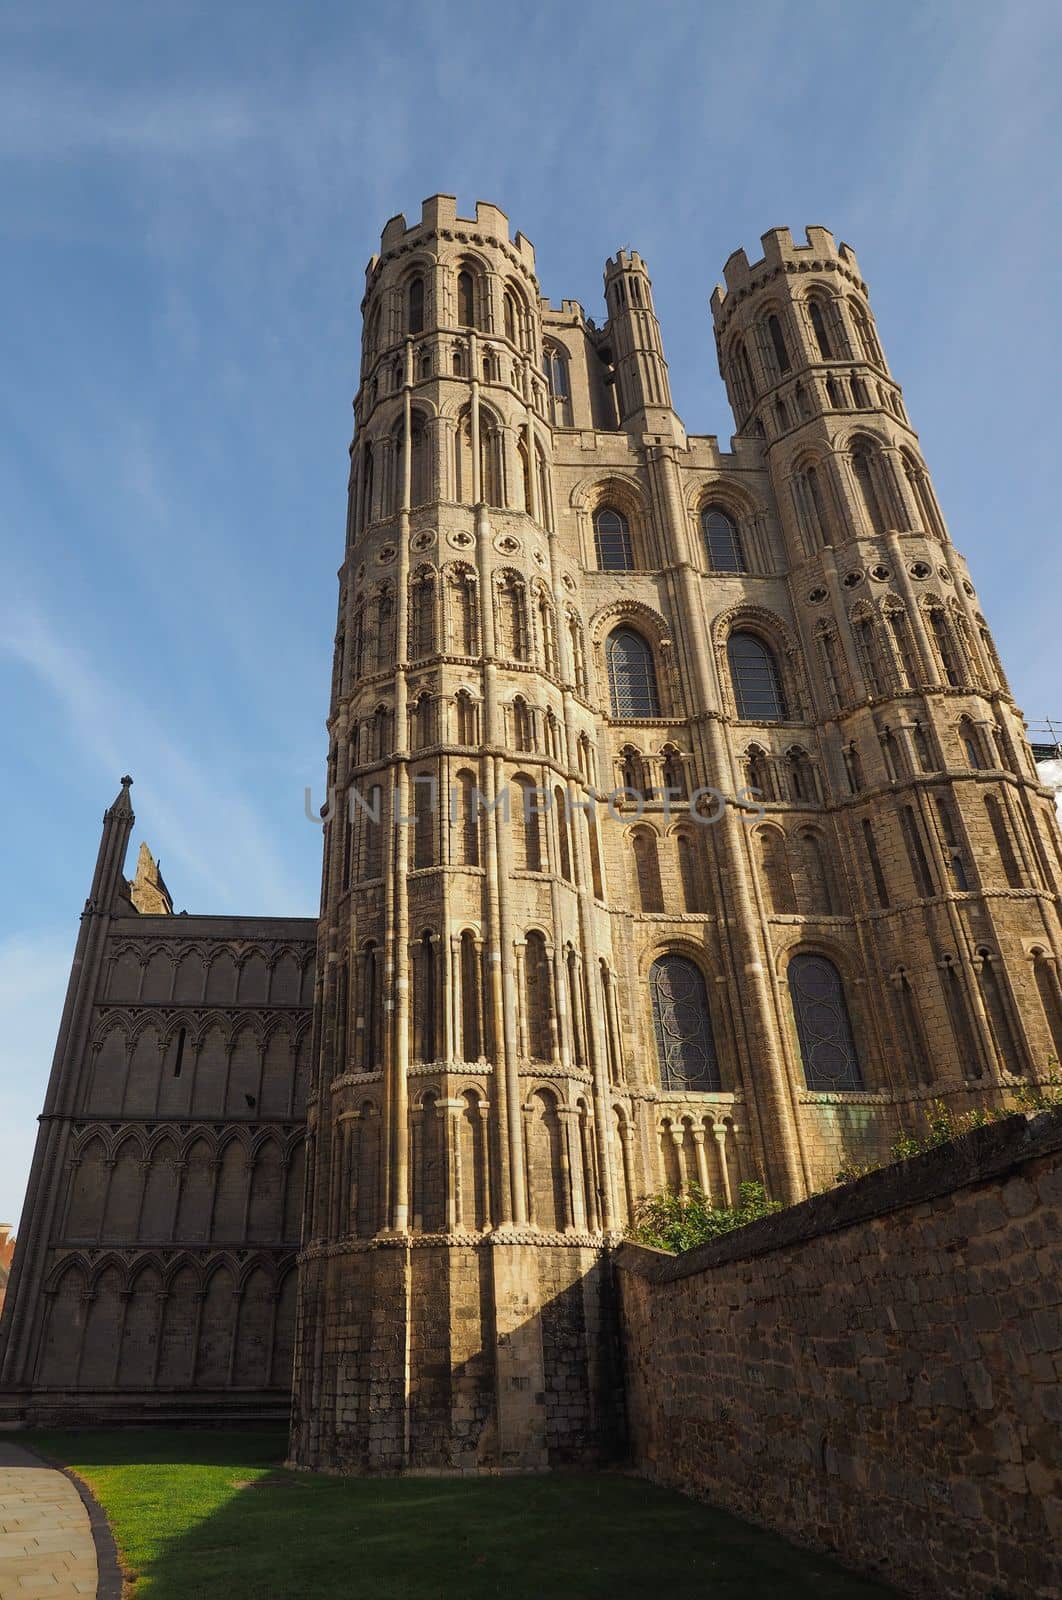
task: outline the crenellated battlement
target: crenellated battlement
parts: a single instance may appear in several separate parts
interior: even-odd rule
[[[620,249],[614,257],[607,258],[604,274],[606,282],[618,273],[625,270],[638,270],[648,274],[648,270],[639,252]]]
[[[532,244],[519,230],[514,239],[510,238],[508,214],[492,203],[477,200],[473,219],[458,216],[456,196],[441,193],[430,196],[423,201],[420,221],[409,226],[404,213],[397,214],[387,221],[382,232],[380,252],[371,257],[366,268],[366,280],[370,279],[381,262],[432,236],[451,237],[458,241],[506,248],[533,277],[535,269],[535,252]]]
[[[731,253],[724,266],[724,285],[717,285],[711,297],[711,309],[717,322],[730,308],[735,297],[740,299],[765,283],[778,272],[843,269],[849,276],[860,277],[858,262],[854,251],[845,243],[836,244],[832,232],[825,227],[810,225],[805,228],[806,244],[794,243],[789,227],[779,227],[769,230],[760,237],[764,255],[751,263],[742,247]]]

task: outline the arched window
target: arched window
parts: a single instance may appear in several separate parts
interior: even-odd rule
[[[832,544],[832,528],[818,468],[815,464],[810,464],[802,471],[797,473],[794,480],[799,513],[811,550]]]
[[[682,1092],[690,1090],[718,1091],[721,1085],[703,974],[690,959],[670,953],[655,961],[650,971],[650,989],[655,1039],[661,1086],[667,1092]]]
[[[859,1089],[864,1086],[840,976],[831,961],[817,954],[799,953],[793,956],[788,966],[788,982],[807,1088],[815,1090]]]
[[[631,839],[640,910],[651,914],[664,911],[663,891],[660,872],[656,834],[649,827],[640,827],[633,831]]]
[[[789,915],[797,913],[797,908],[785,837],[781,829],[771,826],[756,829],[756,838],[769,912],[778,915]]]
[[[557,864],[561,877],[570,882],[572,878],[571,853],[569,837],[569,829],[568,808],[566,791],[559,785],[554,788],[554,802],[556,814],[559,860]]]
[[[434,1060],[437,1054],[436,1043],[436,1022],[437,1000],[436,964],[433,937],[429,931],[425,931],[418,943],[414,965],[413,1026],[413,1059],[424,1062]]]
[[[464,865],[477,867],[480,863],[479,837],[478,794],[475,775],[466,768],[456,774],[456,791],[453,797],[457,806],[457,817],[453,818],[457,860]]]
[[[992,793],[984,796],[984,805],[1000,859],[1008,884],[1012,888],[1024,888],[1023,875],[1013,845],[1008,827],[999,801]]]
[[[505,336],[513,345],[522,346],[520,310],[515,296],[511,290],[506,289],[503,301],[504,329]]]
[[[517,696],[513,701],[512,712],[513,748],[520,752],[531,752],[534,748],[534,740],[532,714],[531,710],[523,696]]]
[[[739,631],[730,635],[727,646],[728,659],[738,716],[742,720],[759,722],[785,720],[787,713],[782,687],[774,657],[769,649],[756,635]]]
[[[624,745],[619,754],[619,773],[622,789],[636,796],[647,798],[645,768],[641,754],[634,746]]]
[[[458,322],[461,327],[476,327],[475,310],[475,283],[473,273],[466,268],[459,273],[457,283],[457,296]]]
[[[958,837],[958,831],[951,805],[950,796],[940,795],[935,798],[944,856],[949,868],[954,887],[960,892],[968,892],[969,882],[962,846]]]
[[[837,353],[833,347],[824,306],[817,298],[811,298],[808,303],[809,315],[819,353],[824,360],[834,359]]]
[[[379,301],[370,313],[366,324],[364,342],[364,353],[366,358],[371,357],[378,350],[380,339],[381,312]],[[368,365],[368,358],[364,364]]]
[[[683,910],[688,913],[696,913],[706,910],[705,895],[698,837],[684,828],[676,837],[679,875],[683,896]]]
[[[467,1062],[477,1061],[482,1053],[482,998],[480,980],[480,962],[474,934],[467,930],[460,935],[460,972],[462,1051],[463,1059]]]
[[[892,599],[883,605],[882,612],[893,646],[893,670],[899,689],[914,688],[918,681],[913,643],[908,615],[901,602]]]
[[[415,507],[426,503],[431,496],[429,435],[422,416],[416,413],[412,419],[410,437],[410,506]]]
[[[517,573],[496,574],[496,594],[497,606],[496,629],[496,643],[499,655],[518,661],[528,661],[529,655],[528,619],[526,591],[522,580]]]
[[[664,787],[671,792],[668,798],[686,798],[687,792],[686,770],[680,753],[674,746],[668,745],[662,750],[663,768],[662,772]]]
[[[786,760],[789,776],[790,795],[795,803],[817,803],[817,794],[814,774],[810,758],[805,750],[799,747],[793,747],[786,753]]]
[[[974,769],[979,769],[987,764],[982,757],[982,751],[978,735],[970,718],[964,715],[960,720],[959,727],[960,738],[967,766]]]
[[[554,617],[553,609],[544,587],[538,595],[536,608],[539,637],[541,648],[541,664],[544,671],[551,676],[556,673],[556,659]]]
[[[874,533],[886,532],[887,520],[876,480],[875,463],[873,457],[878,453],[864,440],[860,440],[852,447],[851,456],[852,471],[863,503],[869,524]]]
[[[993,640],[984,617],[977,613],[975,619],[979,637],[987,658],[995,672],[998,686],[1009,693],[1009,689],[1006,677]]]
[[[887,777],[891,781],[898,781],[901,776],[901,768],[898,742],[892,729],[887,725],[878,729],[878,735]]]
[[[617,718],[635,718],[660,717],[661,711],[652,651],[640,634],[629,628],[618,628],[609,636],[606,647],[607,665],[612,715]]]
[[[435,575],[431,569],[424,569],[414,575],[410,582],[409,597],[408,646],[411,659],[418,659],[432,653],[434,649],[435,627]]]
[[[737,530],[731,518],[717,507],[709,506],[701,512],[701,524],[709,569],[716,572],[743,572],[746,568]]]
[[[376,670],[383,670],[393,665],[395,644],[394,635],[394,596],[388,587],[380,591],[377,604],[376,635]]]
[[[362,473],[362,523],[363,527],[371,522],[374,517],[374,458],[371,443],[366,443],[363,454]]]
[[[890,977],[896,994],[902,1033],[908,1056],[908,1076],[911,1082],[928,1084],[932,1082],[933,1076],[919,1005],[907,969],[901,964]]]
[[[460,689],[455,697],[456,717],[456,738],[459,745],[468,746],[478,744],[478,708],[471,695],[466,689]]]
[[[869,613],[853,618],[852,625],[868,693],[873,696],[880,696],[884,691],[880,657],[880,643],[876,619]]]
[[[362,1071],[371,1071],[377,1066],[379,1055],[379,1026],[380,1016],[377,963],[377,946],[371,941],[365,945],[362,956],[362,986],[361,1019],[364,1024],[361,1034],[361,1053],[358,1060]]]
[[[812,914],[834,915],[837,910],[832,871],[829,864],[827,848],[822,837],[808,828],[798,835],[800,845],[807,891],[808,909]]]
[[[491,506],[502,506],[506,505],[502,431],[491,416],[481,410],[480,417],[480,485],[482,502]]]
[[[735,408],[739,422],[744,419],[751,407],[755,398],[756,390],[747,351],[743,342],[739,340],[732,347],[730,367],[735,401]]]
[[[549,1062],[552,1052],[551,1018],[552,1014],[550,965],[544,936],[539,931],[532,931],[527,936],[525,956],[525,1010],[529,1058]]]
[[[471,568],[464,564],[448,569],[447,577],[448,615],[448,642],[450,651],[462,655],[474,655],[477,650],[476,578]]]
[[[1033,965],[1035,981],[1049,1032],[1054,1054],[1058,1060],[1062,1060],[1062,992],[1059,987],[1055,959],[1039,948],[1033,951]]]
[[[900,813],[900,821],[917,894],[929,898],[935,894],[935,887],[924,846],[921,829],[913,807],[905,804]]]
[[[958,659],[954,641],[946,613],[942,605],[938,601],[926,608],[925,614],[931,636],[936,648],[941,670],[948,685],[955,687],[959,686],[961,681]]]
[[[917,719],[912,726],[912,738],[919,770],[924,773],[934,770],[931,747],[925,726]]]
[[[435,831],[436,783],[432,774],[415,774],[412,782],[414,827],[414,869],[433,867],[435,859]]]
[[[595,512],[593,521],[596,559],[599,570],[631,570],[634,566],[631,540],[628,522],[623,514],[611,508],[603,507]]]
[[[411,280],[408,289],[407,318],[407,331],[415,336],[424,330],[425,310],[425,285],[424,278],[418,275]]]
[[[827,689],[831,709],[836,710],[841,706],[847,681],[840,654],[836,630],[831,622],[823,620],[816,626],[816,638],[821,658],[823,670],[823,680]]]
[[[772,800],[776,798],[772,778],[772,766],[767,753],[757,745],[751,745],[746,753],[745,764],[745,772],[748,788],[755,791],[754,798]]]
[[[1022,1040],[1014,1024],[998,957],[986,946],[977,948],[977,966],[979,983],[990,1030],[1001,1065],[1012,1075],[1024,1071]]]
[[[512,800],[513,812],[512,821],[514,842],[514,864],[517,869],[537,872],[543,870],[540,795],[531,778],[522,774],[514,778]]]
[[[547,346],[544,352],[543,366],[550,392],[555,399],[567,399],[569,395],[569,384],[566,354],[557,346],[552,344]]]
[[[887,886],[882,868],[872,823],[865,817],[860,825],[863,835],[865,856],[869,867],[879,907],[887,909],[890,904]]]
[[[780,322],[778,316],[772,313],[766,318],[766,326],[778,374],[782,375],[789,371],[791,364]]]
[[[435,743],[435,700],[426,692],[419,696],[411,708],[412,738],[412,748],[425,748]]]
[[[884,368],[884,361],[869,316],[862,306],[854,302],[849,302],[853,320],[865,358],[874,365]]]

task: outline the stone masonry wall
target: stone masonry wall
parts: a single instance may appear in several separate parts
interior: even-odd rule
[[[993,1600],[1058,1594],[1062,1579],[1062,1108],[1028,1119],[1019,1115],[840,1190],[819,1196],[680,1258],[626,1244],[617,1255],[632,1456],[646,1476],[708,1498],[882,1577],[906,1593]]]

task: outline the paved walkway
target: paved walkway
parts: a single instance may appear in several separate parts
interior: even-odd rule
[[[36,1457],[8,1440],[0,1440],[0,1600],[83,1600],[97,1595],[98,1575],[96,1552],[88,1514],[74,1484],[63,1473],[48,1467]]]

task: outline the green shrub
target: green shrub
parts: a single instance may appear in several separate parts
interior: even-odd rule
[[[837,1171],[836,1182],[844,1185],[896,1161],[906,1160],[947,1143],[974,1129],[999,1121],[1018,1112],[1033,1113],[1062,1104],[1062,1078],[1052,1077],[1033,1084],[1008,1087],[1005,1091],[1012,1103],[955,1113],[943,1100],[930,1101],[923,1111],[923,1128],[920,1134],[902,1133],[891,1145],[889,1161],[864,1164],[847,1162]]]
[[[761,1182],[749,1181],[740,1183],[738,1204],[730,1208],[713,1202],[698,1185],[692,1185],[678,1194],[665,1191],[646,1197],[636,1209],[629,1236],[640,1244],[675,1252],[688,1250],[781,1209],[781,1202],[769,1199]]]

